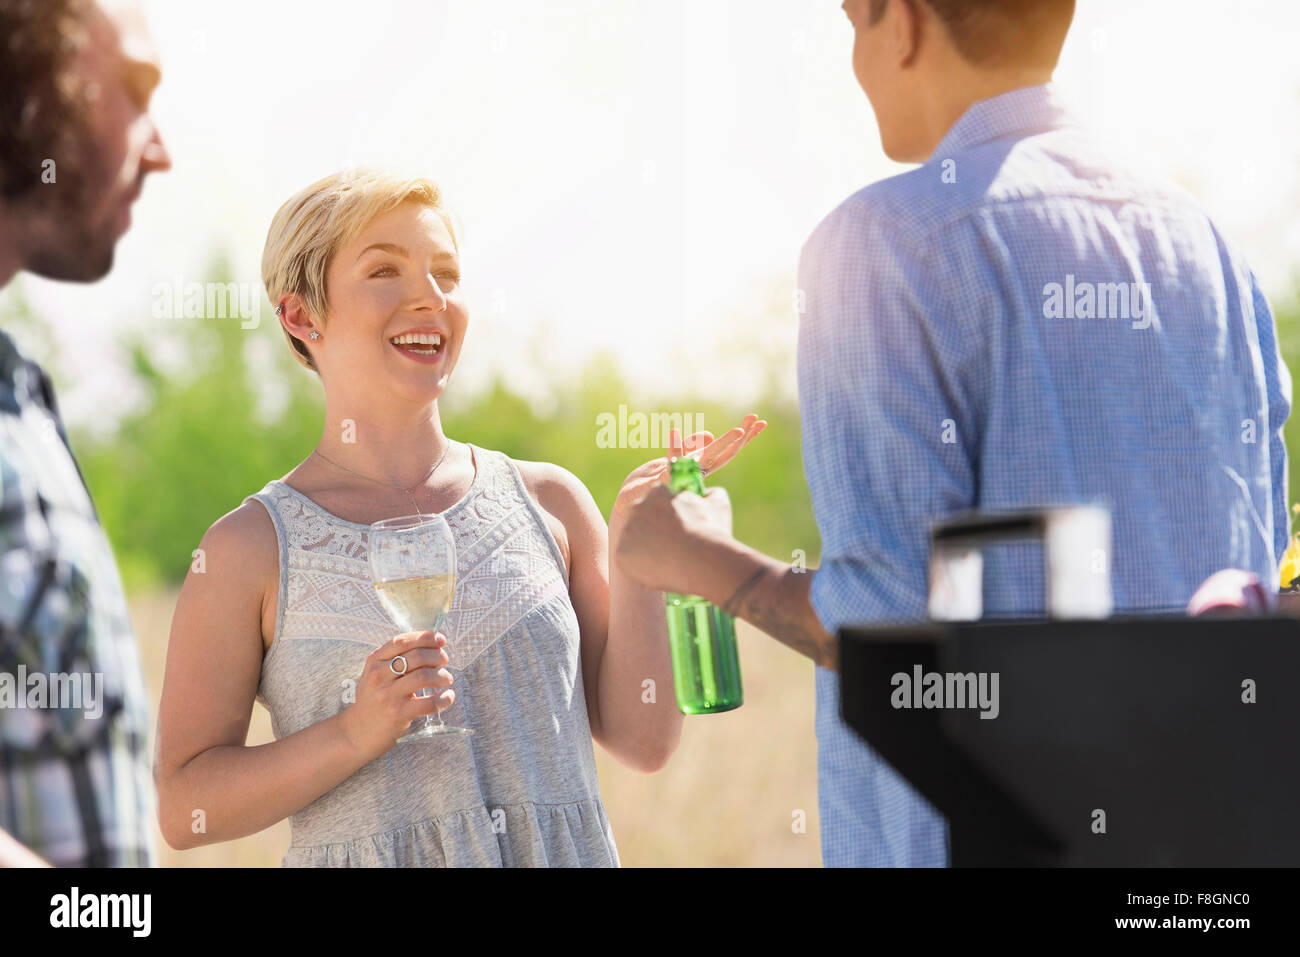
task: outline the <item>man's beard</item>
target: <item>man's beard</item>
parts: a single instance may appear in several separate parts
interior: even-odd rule
[[[63,155],[72,159],[56,167],[56,182],[36,185],[24,204],[30,213],[31,227],[25,240],[25,270],[50,279],[79,282],[93,282],[103,277],[111,269],[117,237],[111,208],[107,215],[97,213],[106,191],[113,188],[114,176],[100,167],[93,136],[82,120],[60,138],[64,146]]]
[[[93,282],[105,277],[113,264],[115,240],[108,228],[96,228],[82,220],[75,209],[70,209],[61,223],[58,235],[30,250],[25,265],[28,271],[49,279],[78,282]]]

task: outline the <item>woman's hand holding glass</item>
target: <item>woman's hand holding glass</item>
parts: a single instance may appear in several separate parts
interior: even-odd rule
[[[445,666],[449,660],[446,650],[447,637],[439,632],[422,631],[399,634],[374,650],[367,658],[356,688],[355,700],[341,715],[345,732],[350,744],[370,760],[386,752],[407,732],[414,719],[444,710],[454,702],[455,693],[450,687],[454,679]],[[425,697],[416,696],[416,691],[433,687],[435,694]]]

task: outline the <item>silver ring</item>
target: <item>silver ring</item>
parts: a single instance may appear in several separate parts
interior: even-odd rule
[[[389,661],[389,667],[393,674],[400,676],[406,673],[408,669],[408,664],[406,658],[402,655],[398,655]],[[395,663],[400,660],[402,663],[402,670],[398,671],[395,667]]]

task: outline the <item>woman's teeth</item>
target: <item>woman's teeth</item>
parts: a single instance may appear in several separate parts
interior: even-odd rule
[[[391,338],[389,341],[396,346],[420,354],[430,355],[437,351],[442,345],[442,338],[439,334],[433,333],[431,334],[406,334]]]

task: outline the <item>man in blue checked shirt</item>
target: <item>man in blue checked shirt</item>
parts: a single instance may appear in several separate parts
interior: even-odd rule
[[[651,588],[701,594],[815,661],[822,853],[826,866],[943,866],[949,862],[946,821],[840,720],[835,633],[843,625],[909,621],[926,617],[928,527],[952,513],[1105,500],[1113,520],[1112,588],[1117,613],[1180,612],[1203,580],[1222,568],[1241,568],[1272,584],[1287,538],[1285,424],[1292,390],[1267,303],[1241,254],[1183,191],[1124,169],[1070,120],[1049,82],[1073,14],[1073,0],[845,0],[844,9],[855,31],[854,70],[876,113],[886,154],[920,167],[860,190],[823,220],[803,250],[799,282],[806,299],[799,333],[798,368],[805,470],[822,539],[822,567],[807,575],[731,539],[726,493],[676,497],[658,488],[634,509],[616,555],[622,568]],[[996,617],[1043,614],[1044,582],[1037,547],[1018,545],[989,551],[985,561],[984,613]]]
[[[150,765],[148,700],[125,599],[112,553],[68,444],[50,378],[0,330],[0,866],[146,866],[153,863],[154,791]],[[146,174],[169,169],[170,160],[147,109],[160,72],[141,13],[133,5],[83,0],[0,1],[0,205],[0,288],[23,269],[52,279],[91,282],[107,273]]]

